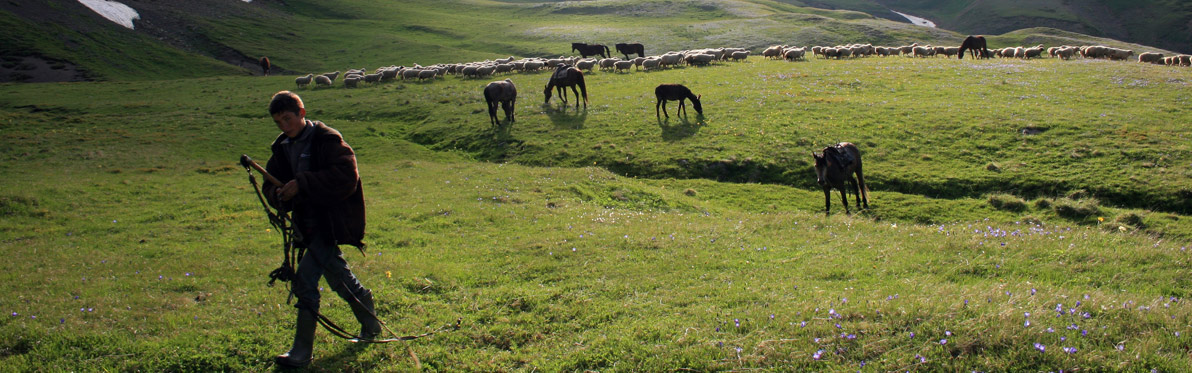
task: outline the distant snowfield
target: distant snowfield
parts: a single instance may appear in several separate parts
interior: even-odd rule
[[[916,25],[929,27],[933,28],[937,27],[935,23],[926,19],[895,11],[891,10],[893,12],[900,15],[909,20],[912,24]]]
[[[140,19],[138,12],[132,8],[124,4],[115,1],[101,0],[79,0],[80,3],[107,19],[130,29],[134,29],[133,21]]]

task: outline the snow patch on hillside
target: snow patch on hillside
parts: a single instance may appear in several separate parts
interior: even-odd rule
[[[922,18],[899,12],[891,10],[893,12],[900,15],[909,20],[912,24],[922,26],[934,28],[937,27],[935,23],[929,20]]]
[[[130,29],[134,29],[133,21],[140,19],[139,13],[132,8],[120,2],[105,0],[79,0],[80,3],[107,19]]]

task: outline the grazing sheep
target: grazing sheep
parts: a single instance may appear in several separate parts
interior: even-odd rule
[[[686,57],[685,60],[689,65],[707,65],[716,60],[716,56],[711,54],[694,54]]]
[[[418,78],[420,81],[429,79],[433,80],[437,74],[437,70],[429,69],[431,70],[423,70],[418,74]]]
[[[361,79],[355,77],[359,75],[353,75],[351,76],[346,76],[343,80],[343,84],[345,88],[356,88],[358,83]]]
[[[784,54],[783,58],[788,61],[800,60],[804,60],[805,52],[805,48],[793,48],[791,49],[787,49]]]
[[[334,71],[336,72],[322,74],[322,76],[329,78],[329,80],[333,81],[338,78],[339,74],[340,76],[340,71]]]
[[[316,86],[331,86],[333,82],[333,80],[328,77],[324,75],[320,75],[315,77],[315,82]]]
[[[1110,60],[1125,60],[1135,53],[1131,50],[1127,50],[1112,48],[1110,48],[1109,55]]]
[[[1056,56],[1064,60],[1070,59],[1078,53],[1078,49],[1073,47],[1069,47],[1067,48],[1062,48],[1056,51]]]
[[[614,72],[623,71],[628,72],[630,68],[634,67],[633,61],[629,60],[624,61],[616,61],[614,64]]]
[[[1148,63],[1157,64],[1162,62],[1164,57],[1162,53],[1149,52],[1145,53],[1138,54],[1138,63]]]
[[[308,74],[308,75],[301,77],[296,78],[295,81],[296,85],[300,88],[306,86],[310,84],[313,77],[313,74]]]
[[[659,67],[662,59],[654,58],[647,58],[642,64],[643,69],[647,71]]]
[[[406,69],[402,71],[400,75],[403,80],[413,79],[417,79],[422,70],[418,69],[410,68],[411,69]]]
[[[477,69],[477,74],[482,77],[484,77],[491,76],[494,72],[496,68],[495,66],[491,65],[485,65],[487,66],[482,66]]]
[[[781,46],[771,46],[763,51],[763,56],[766,58],[772,58],[776,59],[780,57],[784,48]]]
[[[545,66],[544,62],[540,61],[530,61],[525,63],[524,68],[525,71],[536,71],[541,69]]]
[[[382,74],[373,73],[375,74],[368,74],[364,76],[364,80],[362,80],[366,83],[377,83],[379,82]]]
[[[496,65],[495,73],[504,73],[512,71],[513,67],[514,66],[510,63],[502,63],[498,65]]]
[[[597,61],[589,59],[584,59],[586,60],[581,60],[576,62],[576,67],[581,70],[586,70],[590,72],[596,65]]]
[[[615,63],[619,60],[615,58],[605,58],[600,60],[599,65],[601,70],[611,70],[615,68]]]
[[[1040,57],[1044,51],[1042,45],[1034,47],[1025,49],[1024,52],[1024,58],[1027,59]]]
[[[681,62],[684,56],[682,54],[674,53],[669,53],[661,56],[660,68],[662,66],[672,66],[676,65]]]
[[[913,57],[926,57],[931,56],[935,54],[934,48],[930,47],[918,46],[912,48],[912,53]]]
[[[731,56],[732,59],[738,61],[747,59],[750,53],[747,51],[736,51],[738,52],[733,52]]]

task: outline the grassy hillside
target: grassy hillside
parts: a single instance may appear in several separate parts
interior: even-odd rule
[[[963,33],[982,34],[1000,34],[1025,28],[1038,27],[1050,27],[1088,35],[1126,41],[1186,53],[1192,52],[1189,22],[1192,18],[1192,4],[1183,1],[1169,0],[1121,1],[1120,0],[1072,1],[1051,0],[1039,1],[1006,0],[996,1],[914,0],[878,0],[874,1],[899,11],[930,19],[939,27]],[[852,1],[842,2],[843,9],[858,9],[851,7]]]
[[[79,71],[75,80],[149,80],[260,74],[254,62],[260,56],[269,56],[278,73],[288,74],[342,70],[350,68],[471,61],[510,56],[547,56],[570,55],[570,43],[578,41],[611,44],[631,41],[644,43],[649,54],[708,46],[735,46],[757,50],[773,44],[828,45],[859,42],[880,45],[903,45],[912,43],[957,44],[963,35],[948,31],[918,27],[853,11],[813,8],[824,4],[757,0],[676,1],[670,0],[611,0],[576,2],[540,2],[479,0],[378,2],[353,0],[231,2],[224,0],[202,0],[180,3],[125,1],[142,16],[132,31],[105,20],[73,0],[47,0],[25,4],[0,3],[0,60],[0,80],[23,81],[42,75],[34,62],[41,61],[55,70]],[[1073,44],[1093,42],[1087,36],[1071,35]]]
[[[370,251],[347,254],[354,268],[377,295],[381,315],[400,333],[421,333],[462,319],[462,329],[414,342],[365,347],[337,341],[320,331],[314,370],[717,370],[758,368],[782,370],[1189,370],[1188,219],[1184,200],[1189,163],[1184,70],[1118,61],[869,59],[791,63],[759,60],[653,72],[588,74],[591,104],[587,110],[540,104],[545,72],[507,76],[522,87],[516,124],[490,129],[479,95],[484,80],[449,77],[435,82],[387,84],[358,89],[303,89],[310,116],[339,128],[358,152],[368,202]],[[284,290],[263,286],[280,253],[236,159],[244,152],[262,159],[277,130],[264,112],[269,94],[294,84],[285,76],[0,86],[0,127],[9,138],[0,149],[0,247],[9,257],[0,267],[5,288],[0,297],[0,365],[16,370],[264,370],[288,342],[293,310],[283,302]],[[843,139],[860,144],[873,197],[870,211],[823,216],[821,192],[812,185],[808,152]],[[651,87],[660,82],[682,82],[704,96],[705,117],[652,119]],[[352,326],[348,309],[328,293],[328,317]]]

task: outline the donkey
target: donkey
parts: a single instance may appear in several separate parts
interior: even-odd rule
[[[661,107],[662,114],[669,118],[665,108],[666,102],[675,100],[679,101],[679,108],[675,111],[678,116],[680,109],[685,117],[687,113],[685,109],[684,100],[688,99],[692,100],[692,104],[698,115],[702,115],[702,107],[700,99],[702,95],[697,96],[689,89],[683,85],[675,84],[661,84],[655,89],[656,99],[656,118],[659,114],[659,107]]]
[[[850,182],[857,197],[856,205],[859,210],[864,202],[864,208],[868,209],[868,191],[863,178],[861,155],[859,149],[852,143],[845,142],[824,148],[822,154],[811,153],[815,161],[814,167],[817,177],[817,183],[822,186],[825,198],[825,214],[830,214],[830,191],[833,187],[840,191],[843,204],[847,215],[849,213],[845,182]],[[852,177],[854,172],[857,178]]]
[[[576,107],[579,108],[580,92],[576,92],[577,85],[582,93],[583,105],[586,110],[588,100],[584,76],[581,70],[575,67],[560,64],[552,74],[544,90],[545,100],[545,104],[549,104],[552,94],[552,87],[558,91],[558,95],[565,104],[567,101],[566,88],[570,87],[576,98]]]
[[[572,43],[572,52],[578,51],[581,54],[582,58],[586,58],[591,55],[599,55],[603,58],[607,58],[611,56],[611,51],[604,45],[598,44]]]
[[[491,124],[498,127],[500,123],[497,117],[496,112],[498,102],[502,106],[507,122],[511,122],[515,121],[515,106],[517,93],[515,85],[509,78],[502,81],[495,81],[490,83],[484,88],[483,92],[488,108]]]

